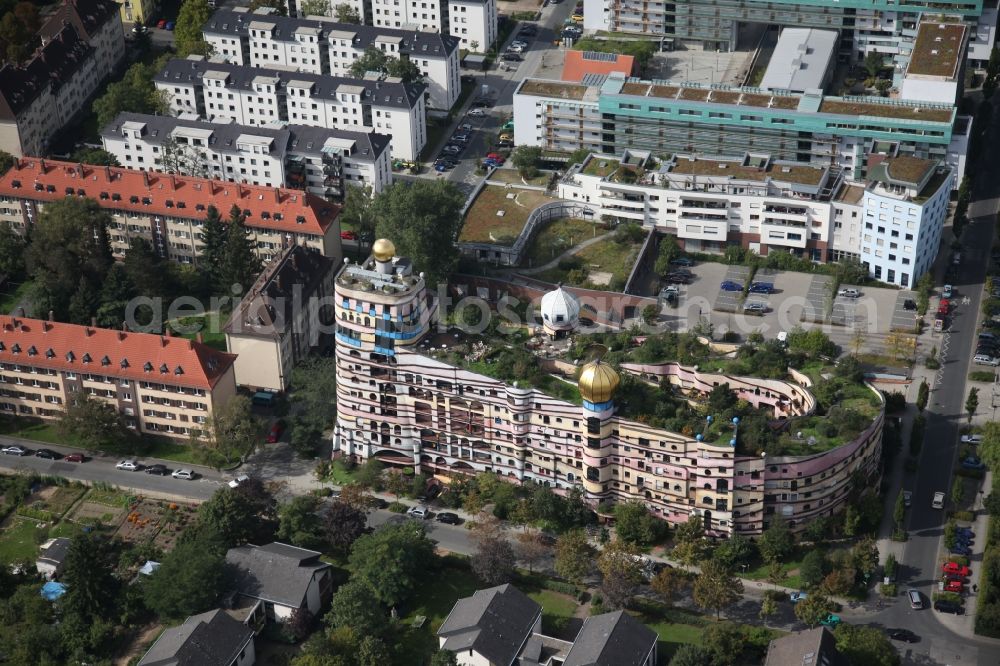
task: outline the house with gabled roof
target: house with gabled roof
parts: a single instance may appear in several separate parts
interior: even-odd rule
[[[139,662],[137,666],[254,666],[256,659],[253,629],[221,609],[217,609],[188,617],[183,624],[166,629],[157,639]]]
[[[333,583],[330,564],[320,560],[321,553],[276,542],[264,546],[246,545],[230,549],[226,556],[227,563],[233,567],[236,577],[234,592],[240,597],[258,600],[264,604],[265,615],[268,620],[283,622],[288,620],[297,609],[304,609],[316,616],[331,599]]]

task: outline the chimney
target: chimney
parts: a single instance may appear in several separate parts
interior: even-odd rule
[[[39,161],[41,174],[46,174],[47,170],[46,164],[44,159],[40,159]]]
[[[167,336],[165,335],[161,335],[161,347],[165,347],[167,344]]]
[[[201,331],[200,331],[196,333],[196,337],[195,338],[198,343],[201,344],[203,343],[203,335]]]
[[[170,175],[171,190],[176,190],[177,188],[175,175],[172,172]]]
[[[81,179],[85,177],[84,169],[82,161],[76,165],[77,172]]]
[[[280,204],[281,202],[281,197],[280,188],[278,187],[274,187],[273,189],[275,197],[275,202]]]
[[[94,328],[97,328],[97,319],[96,317],[92,317],[91,319],[90,326]]]
[[[107,177],[109,183],[112,182],[112,174],[110,165],[106,165],[105,168],[106,177]]]
[[[49,309],[48,314],[48,321],[50,322],[54,322],[54,311]]]

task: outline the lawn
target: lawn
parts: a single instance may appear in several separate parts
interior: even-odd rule
[[[0,562],[7,564],[21,560],[34,560],[38,550],[38,545],[35,540],[35,535],[38,529],[36,522],[30,519],[14,518],[13,523],[0,534]]]
[[[538,279],[553,283],[561,283],[581,287],[606,288],[610,286],[623,285],[634,265],[641,243],[620,244],[611,238],[594,244],[574,254],[578,267],[554,267],[536,275]],[[611,274],[610,280],[603,279],[595,281],[595,273]]]
[[[561,252],[584,240],[591,238],[605,231],[597,224],[580,219],[572,218],[562,218],[551,222],[537,233],[526,249],[524,256],[523,265],[527,267],[539,266],[555,258]]]
[[[200,332],[203,342],[208,346],[221,351],[227,351],[226,338],[222,328],[226,322],[226,318],[215,312],[199,316],[184,317],[167,322],[178,336],[188,339],[195,339]]]
[[[342,460],[334,460],[330,467],[330,471],[327,479],[337,485],[344,485],[355,482],[356,477],[356,469],[349,469]]]
[[[541,187],[546,187],[552,176],[552,173],[541,172],[536,176],[526,181],[523,180],[516,169],[506,168],[497,168],[490,176],[489,180],[518,185],[527,185]]]
[[[634,614],[642,622],[658,634],[659,639],[658,652],[662,663],[666,663],[681,644],[701,644],[704,627],[712,621],[705,616],[686,610],[661,606],[644,599],[639,599],[635,602],[638,609]]]
[[[31,282],[26,282],[22,283],[15,288],[0,295],[0,313],[5,314],[9,314],[17,305],[22,299],[26,297],[31,286]]]
[[[521,233],[531,212],[540,205],[556,200],[539,192],[501,186],[487,185],[479,193],[466,215],[458,242],[485,243],[494,243],[504,245],[511,245]]]
[[[424,664],[437,647],[438,643],[435,634],[458,599],[470,596],[478,589],[484,587],[462,561],[456,558],[446,557],[442,559],[442,568],[433,574],[425,577],[413,596],[415,606],[409,609],[405,616],[400,617],[400,632],[397,639],[404,648],[403,653],[413,656],[412,664]],[[418,616],[424,616],[426,620],[421,628],[413,627],[413,621]]]

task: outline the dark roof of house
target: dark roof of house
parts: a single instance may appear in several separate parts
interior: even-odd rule
[[[275,80],[279,92],[292,82],[305,83],[311,86],[311,98],[337,100],[342,88],[363,88],[363,102],[374,106],[412,109],[422,97],[427,87],[423,82],[406,84],[395,80],[360,79],[348,77],[237,65],[215,59],[207,60],[199,56],[190,56],[186,59],[171,59],[153,79],[157,82],[170,85],[201,85],[201,79],[209,72],[226,73],[226,89],[253,90],[252,85],[255,80],[263,77]]]
[[[139,662],[138,666],[230,666],[253,637],[253,630],[221,610],[217,609],[188,617],[183,624],[165,630],[154,643]]]
[[[656,633],[624,611],[615,611],[588,618],[574,640],[573,644],[562,666],[641,666],[656,644],[658,637]]]
[[[62,27],[28,62],[20,66],[9,63],[0,68],[0,119],[12,121],[25,109],[50,85],[55,90],[65,81],[70,79],[91,55],[93,48],[77,32],[76,28],[70,23]]]
[[[836,650],[836,641],[834,635],[823,626],[806,631],[794,632],[770,642],[768,649],[765,666],[847,666],[847,660]]]
[[[215,151],[226,152],[226,148],[234,147],[239,137],[245,135],[270,137],[273,141],[272,154],[297,153],[319,153],[328,139],[340,139],[354,141],[354,146],[349,158],[363,162],[375,162],[389,147],[391,136],[383,134],[355,132],[324,127],[282,124],[276,123],[272,126],[250,126],[233,123],[216,123],[198,120],[190,120],[169,116],[123,112],[102,129],[101,135],[105,137],[121,137],[122,126],[126,123],[141,123],[145,125],[144,141],[160,145],[177,127],[212,131],[212,135],[208,145]]]
[[[319,560],[321,553],[279,543],[274,543],[264,546],[245,545],[231,549],[226,554],[226,561],[235,567],[237,572],[236,590],[243,595],[295,608],[303,604],[306,594],[316,572],[329,568],[329,564]]]
[[[72,23],[83,38],[88,40],[109,21],[120,15],[120,4],[114,0],[64,0],[48,18],[38,32],[43,41],[54,38],[64,25]]]
[[[332,35],[337,37],[352,36],[352,46],[362,50],[381,38],[398,38],[401,53],[429,58],[444,57],[458,50],[460,43],[458,38],[436,32],[420,31],[344,23],[327,20],[309,19],[254,13],[229,9],[218,9],[201,29],[206,34],[248,37],[250,24],[254,22],[274,25],[270,39],[278,41],[294,41],[295,31],[305,28],[317,33],[321,41]]]
[[[296,245],[290,247],[267,266],[234,311],[224,328],[224,332],[236,335],[260,336],[277,339],[284,335],[294,319],[296,309],[307,299],[324,297],[332,294],[320,293],[319,286],[332,275],[334,260],[323,255],[317,249]]]
[[[456,653],[473,649],[494,664],[510,664],[531,633],[534,624],[541,611],[541,606],[512,585],[506,584],[499,586],[477,591],[470,597],[459,599],[436,634],[446,640],[442,648]]]
[[[49,546],[43,550],[37,560],[41,561],[50,562],[56,565],[60,564],[64,561],[69,549],[71,542],[69,538],[60,537],[53,540]]]

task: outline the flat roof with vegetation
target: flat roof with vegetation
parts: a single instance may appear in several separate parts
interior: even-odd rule
[[[954,78],[957,74],[964,52],[966,25],[961,23],[941,23],[934,21],[925,21],[920,25],[910,58],[907,74]]]
[[[488,243],[500,245],[512,245],[523,229],[531,212],[540,205],[556,200],[539,191],[494,185],[487,185],[480,192],[466,214],[458,241],[468,243]]]
[[[531,79],[527,79],[522,84],[519,90],[521,94],[533,95],[549,97],[582,100],[588,90],[588,86],[547,80]]]
[[[684,157],[678,157],[675,164],[669,169],[670,173],[682,175],[718,176],[757,181],[763,181],[767,176],[774,180],[790,182],[806,185],[819,185],[826,171],[825,167],[800,164],[768,163],[766,167],[745,165],[738,161],[700,158],[692,159]]]

